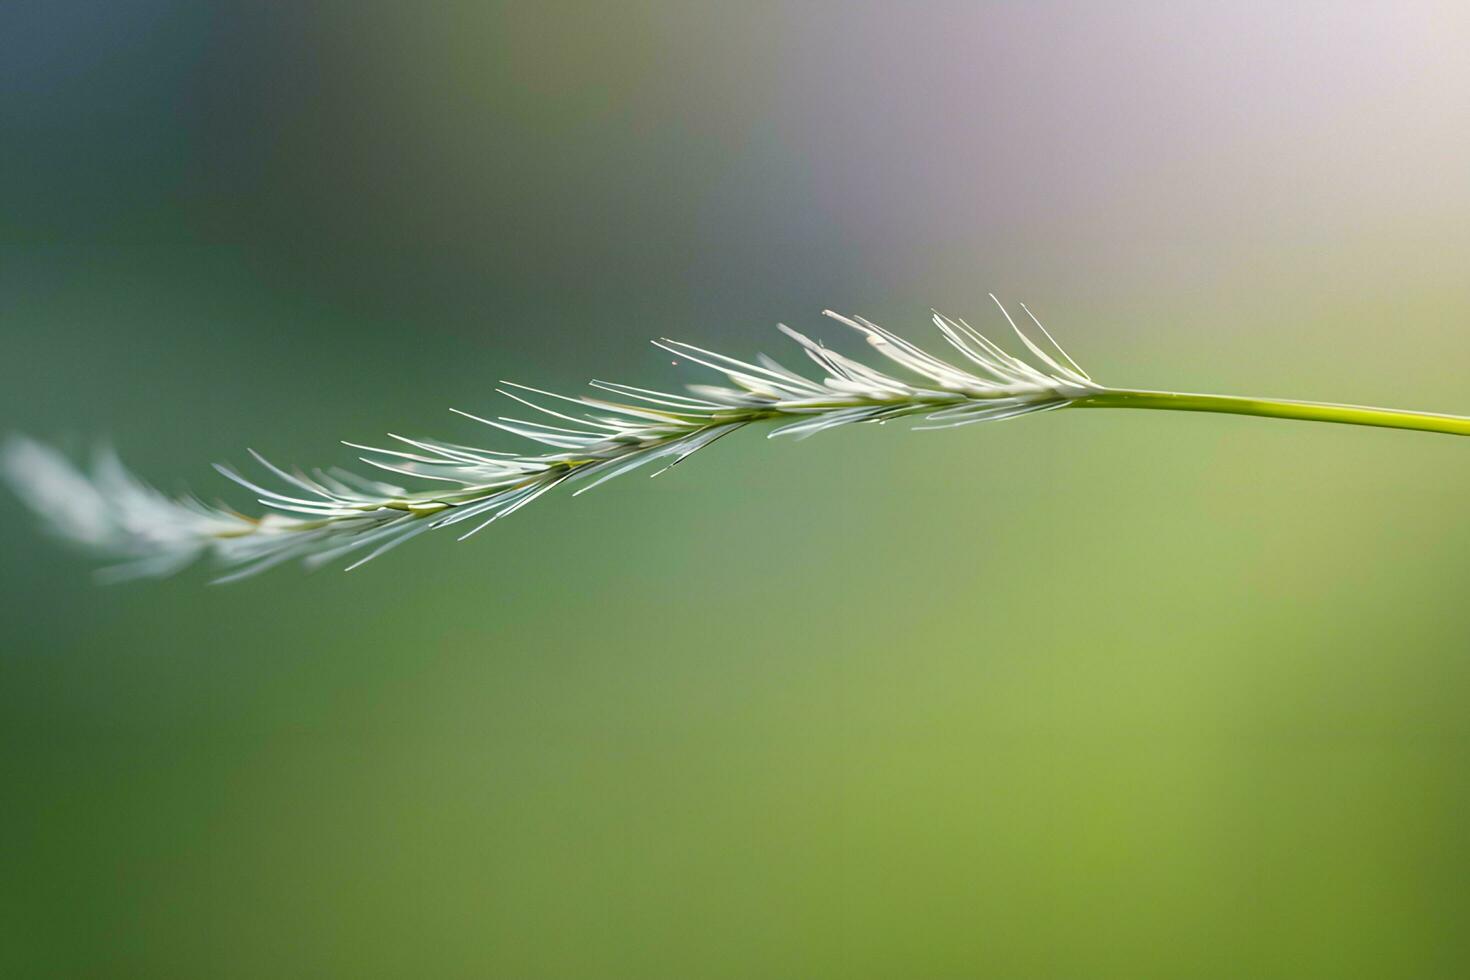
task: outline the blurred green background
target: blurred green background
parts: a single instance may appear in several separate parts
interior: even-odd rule
[[[9,500],[0,517],[0,969],[5,977],[1445,977],[1463,975],[1470,952],[1470,612],[1466,600],[1470,450],[1450,437],[1222,417],[1085,412],[929,434],[860,426],[794,445],[744,433],[657,482],[630,476],[584,498],[553,497],[463,545],[432,535],[350,575],[288,569],[216,589],[204,574],[103,589]],[[48,3],[0,5],[0,425],[83,450],[106,438],[148,479],[245,503],[207,464],[259,449],[282,461],[341,464],[386,429],[477,442],[486,434],[445,409],[492,410],[499,377],[570,390],[592,375],[652,386],[704,379],[645,344],[663,334],[730,351],[788,354],[777,319],[846,342],[816,315],[830,305],[929,341],[928,307],[994,326],[985,293],[1028,302],[1094,375],[1111,383],[1470,411],[1470,17],[1462,3],[751,4]]]

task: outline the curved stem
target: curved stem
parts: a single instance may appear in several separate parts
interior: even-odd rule
[[[1073,400],[1069,408],[1115,408],[1218,413],[1416,430],[1456,435],[1470,435],[1470,417],[1436,414],[1359,406],[1231,396],[1118,389],[1108,389]]]

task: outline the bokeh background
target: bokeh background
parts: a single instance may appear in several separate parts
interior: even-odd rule
[[[746,433],[658,481],[631,477],[578,499],[550,498],[465,545],[432,535],[350,575],[285,568],[233,587],[208,587],[206,574],[104,589],[7,499],[0,521],[0,974],[13,977],[1442,977],[1463,975],[1470,949],[1469,451],[1449,437],[1222,417],[1093,412],[932,433],[860,426],[794,445]],[[386,429],[474,441],[486,434],[445,410],[494,411],[497,378],[567,389],[594,375],[659,386],[698,378],[645,343],[666,334],[737,353],[789,353],[778,319],[846,343],[817,313],[832,305],[927,339],[930,306],[993,325],[986,292],[1029,302],[1082,362],[1107,382],[1470,412],[1470,16],[1463,3],[660,3],[284,4],[46,0],[0,6],[0,423],[83,452],[102,438],[157,484],[246,502],[207,466],[257,448],[286,462],[341,464]]]

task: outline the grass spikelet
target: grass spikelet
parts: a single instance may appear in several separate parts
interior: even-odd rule
[[[216,582],[236,581],[293,559],[312,566],[338,561],[358,567],[426,531],[444,529],[464,540],[565,484],[579,494],[639,468],[657,464],[654,476],[752,423],[773,423],[769,436],[802,439],[842,425],[915,417],[918,429],[945,429],[1064,409],[1103,408],[1225,413],[1470,435],[1470,418],[1343,405],[1105,387],[1092,379],[1023,305],[1022,311],[1036,333],[1027,331],[996,301],[1026,355],[1018,357],[965,322],[934,313],[933,324],[964,366],[940,358],[865,318],[825,314],[860,335],[887,364],[880,368],[849,358],[788,327],[780,328],[819,370],[810,378],[760,354],[753,363],[665,338],[655,345],[722,377],[723,384],[689,384],[686,393],[664,392],[598,380],[590,383],[597,395],[565,396],[508,382],[498,391],[515,405],[516,415],[463,417],[536,445],[531,452],[481,449],[448,442],[389,434],[389,447],[350,444],[375,476],[338,469],[289,471],[250,451],[264,475],[261,483],[223,464],[216,469],[249,492],[265,511],[256,518],[188,496],[168,497],[132,475],[110,451],[99,452],[86,472],[49,447],[17,434],[0,447],[0,467],[14,490],[56,536],[84,547],[112,562],[99,574],[109,580],[168,575],[204,558],[223,570]]]

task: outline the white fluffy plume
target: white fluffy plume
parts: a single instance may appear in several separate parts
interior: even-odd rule
[[[655,342],[670,353],[724,375],[726,386],[690,385],[685,395],[593,380],[597,396],[568,397],[508,383],[501,393],[536,414],[529,419],[466,417],[540,445],[534,454],[504,452],[390,434],[394,448],[354,446],[386,480],[339,470],[286,471],[251,451],[266,475],[261,484],[224,465],[216,467],[269,510],[254,518],[189,496],[168,497],[136,478],[109,452],[100,452],[86,473],[53,449],[24,437],[13,436],[0,451],[0,465],[13,488],[56,535],[94,551],[113,562],[103,573],[113,578],[167,575],[207,556],[225,571],[218,581],[236,580],[297,557],[313,565],[351,556],[353,568],[427,530],[450,528],[465,538],[563,484],[580,484],[579,493],[655,461],[667,468],[749,423],[775,420],[780,426],[769,434],[803,437],[841,425],[921,415],[929,428],[947,428],[1047,411],[1102,390],[1026,311],[1039,335],[1030,337],[1000,308],[1028,354],[1027,360],[1008,353],[963,321],[934,314],[933,323],[966,364],[964,368],[939,358],[865,319],[826,314],[857,332],[900,370],[893,374],[846,357],[787,327],[780,327],[820,369],[820,378],[807,378],[760,354],[752,363],[667,339]],[[397,484],[404,477],[427,488],[410,490]]]

